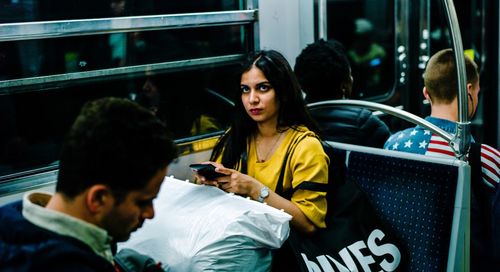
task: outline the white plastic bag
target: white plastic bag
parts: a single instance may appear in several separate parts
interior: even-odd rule
[[[167,177],[154,204],[155,208],[155,217],[151,220],[146,221],[143,227],[134,233],[128,241],[119,245],[119,249],[124,248],[131,248],[149,256],[162,263],[166,271],[268,271],[271,263],[271,249],[280,248],[289,235],[289,223],[291,216],[272,207],[244,198],[226,193],[215,187],[191,184],[171,177]]]

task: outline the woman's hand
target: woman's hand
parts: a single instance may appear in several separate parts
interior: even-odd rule
[[[205,185],[214,186],[218,187],[218,183],[217,180],[213,179],[208,179],[208,178],[204,176],[199,174],[196,170],[193,170],[194,174],[195,180],[194,180],[196,184],[200,184]],[[216,167],[216,163],[215,162],[207,161],[199,164],[209,164],[214,166],[215,167]]]
[[[259,195],[260,190],[263,185],[255,179],[247,175],[241,173],[236,170],[224,167],[222,164],[210,161],[201,163],[204,164],[210,164],[215,166],[215,171],[219,173],[224,174],[224,176],[213,179],[208,179],[204,176],[198,174],[195,170],[195,182],[198,184],[208,185],[211,186],[215,186],[225,191],[241,195],[250,196],[254,199]]]
[[[264,185],[252,177],[241,173],[233,169],[225,168],[222,164],[213,162],[205,162],[213,165],[216,167],[215,171],[219,173],[225,174],[225,176],[219,177],[214,180],[208,180],[204,177],[200,175],[196,175],[198,184],[203,184],[215,186],[227,192],[230,192],[241,195],[248,196],[255,200],[260,196],[260,190]],[[266,203],[271,206],[278,209],[282,209],[293,217],[291,222],[296,228],[305,233],[314,233],[316,229],[315,225],[308,219],[298,207],[297,205],[273,192],[274,191],[270,191],[269,195],[265,200]]]
[[[226,168],[221,164],[217,163],[212,163],[216,168],[216,172],[225,174],[225,176],[220,177],[216,179],[218,184],[219,188],[227,192],[235,193],[236,194],[254,197],[255,192],[259,192],[261,187],[264,186],[260,182],[253,178],[236,170],[232,169]]]

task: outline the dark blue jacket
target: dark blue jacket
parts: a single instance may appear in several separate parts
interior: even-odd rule
[[[11,271],[15,272],[24,271],[75,271],[79,272],[90,271],[115,271],[113,265],[105,259],[97,254],[88,246],[84,243],[71,237],[62,235],[46,230],[35,225],[26,220],[22,215],[22,205],[21,201],[17,201],[0,208],[0,271]]]
[[[350,107],[338,107],[334,108],[316,109],[309,111],[318,124],[321,131],[321,137],[325,140],[365,146],[372,147],[382,148],[385,142],[390,135],[389,128],[377,117],[370,111],[365,109]]]

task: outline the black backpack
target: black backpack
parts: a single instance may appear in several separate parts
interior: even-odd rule
[[[347,170],[345,162],[346,155],[345,151],[336,149],[325,141],[321,141],[324,151],[330,157],[329,172],[329,182],[326,188],[328,205],[326,219],[327,229],[318,229],[314,235],[308,236],[291,229],[289,238],[283,246],[275,253],[273,260],[272,271],[337,271],[340,266],[348,266],[340,255],[349,246],[360,241],[365,241],[374,235],[381,235],[381,242],[390,249],[383,257],[373,256],[376,262],[374,266],[383,262],[385,257],[392,255],[392,263],[385,261],[391,268],[403,270],[408,260],[408,254],[398,239],[393,234],[391,229],[380,219],[366,194],[360,189],[356,183],[347,179]],[[275,192],[290,200],[293,191],[301,188],[295,188],[283,193],[283,176],[289,154],[287,154],[283,162],[277,187]],[[384,270],[380,266],[378,270]],[[318,185],[313,189],[318,189]],[[324,260],[319,262],[319,258]]]

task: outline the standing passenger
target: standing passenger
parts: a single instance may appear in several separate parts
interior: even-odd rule
[[[311,103],[325,100],[350,98],[352,90],[353,78],[351,74],[351,68],[343,46],[338,42],[333,40],[329,41],[320,40],[307,46],[296,59],[295,72],[304,92],[305,92],[307,101]],[[370,111],[365,109],[353,107],[336,107],[311,110],[311,114],[318,123],[323,137],[327,140],[359,145],[382,148],[384,143],[390,135],[388,127],[377,117]]]
[[[86,103],[66,137],[63,145],[55,194],[37,193],[26,194],[23,199],[0,208],[0,271],[118,271],[114,265],[113,257],[117,242],[127,240],[132,232],[141,227],[145,220],[154,217],[153,200],[157,194],[166,174],[168,164],[176,157],[176,148],[169,136],[164,125],[148,110],[131,101],[115,98],[106,98]]]
[[[456,123],[458,119],[457,94],[457,85],[454,53],[450,48],[438,52],[432,56],[428,62],[424,75],[424,82],[423,95],[429,102],[431,106],[431,115],[424,119],[451,134],[456,134]],[[445,140],[420,126],[416,126],[399,132],[391,136],[385,144],[384,149],[402,151],[438,157],[454,157],[454,153]],[[488,255],[492,253],[489,245],[492,241],[488,238],[477,238],[488,232],[480,230],[478,226],[478,215],[488,211],[477,210],[478,205],[475,205],[473,198],[471,206],[471,271],[489,271]],[[500,152],[492,147],[482,144],[480,153],[482,181],[479,185],[492,194],[497,190],[500,177]],[[469,118],[473,117],[478,104],[478,95],[480,90],[479,75],[476,63],[465,55],[467,82]],[[498,227],[492,224],[493,228]]]
[[[213,152],[211,160],[216,161],[216,171],[228,175],[213,181],[207,180],[203,177],[198,177],[200,182],[206,184],[218,185],[222,190],[246,196],[279,209],[283,209],[293,217],[291,223],[294,228],[305,233],[313,233],[318,228],[324,228],[327,203],[325,186],[328,182],[328,159],[317,136],[315,126],[307,111],[297,80],[286,59],[279,53],[273,50],[254,53],[244,65],[240,75],[240,98],[236,104],[236,117],[231,127],[218,143]],[[282,185],[282,192],[290,197],[283,197],[274,191]],[[282,182],[278,184],[281,171]]]

